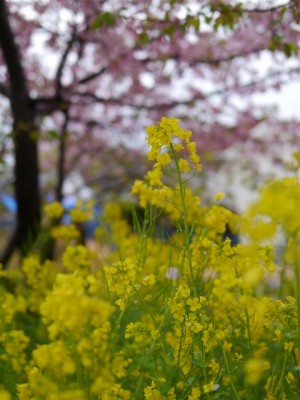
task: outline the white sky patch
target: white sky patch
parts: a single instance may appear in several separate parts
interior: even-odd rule
[[[153,74],[152,74],[148,72],[144,72],[139,75],[139,80],[142,85],[146,88],[148,89],[152,89],[155,85],[155,80]]]
[[[288,118],[299,117],[300,111],[299,112],[300,98],[300,80],[284,85],[280,91],[271,90],[266,93],[257,94],[253,96],[254,105],[255,104],[262,107],[266,107],[266,105],[274,105],[274,110],[279,118]]]

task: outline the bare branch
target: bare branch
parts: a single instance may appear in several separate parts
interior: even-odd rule
[[[218,64],[230,62],[236,59],[242,58],[255,54],[259,53],[265,50],[265,46],[260,46],[258,47],[253,49],[247,50],[242,51],[238,53],[226,55],[226,56],[215,58],[199,58],[193,61],[190,65],[193,66],[199,64],[220,65]]]
[[[68,56],[76,40],[76,35],[77,31],[76,26],[74,26],[72,32],[71,36],[68,42],[65,50],[62,55],[60,62],[57,69],[55,78],[56,96],[59,96],[61,88],[62,88],[62,83],[61,81],[63,72],[67,59]]]
[[[291,1],[288,1],[287,3],[265,8],[244,8],[243,6],[242,11],[242,12],[249,13],[267,13],[272,12],[286,8],[291,6]]]
[[[57,175],[56,198],[57,201],[61,202],[63,197],[63,191],[62,193],[64,178],[65,180],[65,165],[66,147],[66,143],[68,135],[67,128],[69,121],[69,115],[68,110],[64,112],[64,120],[61,131],[58,146],[58,153],[57,170],[56,175]]]
[[[259,53],[265,50],[265,46],[262,45],[255,48],[245,49],[237,53],[230,54],[223,56],[219,56],[215,58],[211,57],[201,57],[197,58],[189,63],[189,66],[194,66],[200,64],[204,64],[213,65],[217,66],[223,63],[230,62],[236,59],[243,58],[255,54]],[[174,53],[172,54],[164,55],[163,59],[157,58],[152,58],[148,57],[141,60],[141,63],[144,64],[153,63],[159,61],[163,61],[166,59],[170,59],[176,61],[180,61],[180,59],[183,59],[183,56],[178,53]]]
[[[83,78],[78,81],[78,85],[82,85],[87,83],[98,77],[104,73],[108,70],[108,67],[104,67],[100,69],[100,70],[90,74]]]
[[[163,103],[158,103],[153,100],[153,104],[136,104],[127,100],[123,97],[113,98],[101,97],[89,92],[74,91],[72,94],[76,97],[77,96],[91,100],[93,102],[98,102],[103,104],[119,106],[120,107],[131,107],[138,110],[146,110],[150,111],[157,110],[167,110],[181,105],[192,106],[198,101],[203,101],[217,95],[221,96],[236,89],[234,85],[231,86],[226,86],[208,93],[199,92],[189,99],[182,101],[175,100]],[[263,84],[267,84],[272,85],[272,80],[275,78],[279,79],[282,75],[280,71],[275,71],[262,78],[250,81],[249,82],[239,86],[238,90],[242,93],[244,91]],[[300,69],[296,67],[290,69],[290,73],[296,74],[300,74]],[[99,121],[90,120],[85,122],[89,125],[99,125]],[[77,99],[73,102],[77,103]],[[71,118],[74,122],[74,117]]]
[[[65,111],[71,101],[65,99],[61,99],[56,93],[53,97],[40,97],[30,100],[36,112],[41,116],[48,115],[57,110]],[[85,84],[95,79],[104,73],[108,68],[104,67],[97,71],[92,73],[81,79],[77,82],[77,86]],[[65,87],[66,91],[69,89]]]

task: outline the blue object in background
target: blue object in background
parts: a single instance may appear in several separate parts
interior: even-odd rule
[[[12,213],[16,213],[17,211],[17,203],[13,196],[12,196],[8,194],[4,193],[5,194],[1,194],[0,197],[1,201],[7,210]]]
[[[68,196],[70,197],[64,197],[62,201],[62,205],[65,211],[69,211],[75,208],[77,199],[73,196]],[[71,219],[68,213],[64,213],[61,219],[63,224],[69,224],[71,223]]]
[[[87,239],[92,239],[95,230],[99,225],[99,219],[101,215],[101,208],[99,205],[95,205],[94,210],[94,219],[91,221],[87,221],[84,225],[84,231]],[[6,193],[0,194],[0,200],[9,213],[16,214],[17,210],[17,203],[14,197]],[[65,210],[65,211],[69,211],[75,207],[77,200],[75,196],[68,196],[63,199],[62,204]],[[64,213],[62,217],[62,224],[68,224],[72,221],[68,213]],[[49,197],[47,200],[50,201]]]
[[[101,209],[99,205],[95,205],[94,208],[94,219],[90,221],[87,221],[84,226],[84,230],[86,237],[86,239],[93,239],[94,237],[94,233],[95,229],[99,226],[99,221],[101,214]]]

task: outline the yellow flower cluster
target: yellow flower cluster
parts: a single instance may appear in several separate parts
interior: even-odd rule
[[[179,190],[173,190],[162,182],[164,168],[173,163],[178,169],[177,173],[188,173],[192,168],[195,170],[201,170],[200,159],[196,152],[196,143],[190,141],[191,131],[186,131],[179,125],[180,119],[168,118],[164,117],[157,125],[146,128],[148,135],[148,144],[150,147],[148,154],[148,158],[155,161],[153,168],[146,173],[145,182],[137,180],[132,189],[132,194],[138,194],[140,198],[140,205],[145,208],[149,204],[153,204],[154,206],[163,208],[167,204],[172,204],[172,200]],[[187,157],[183,157],[186,152]]]
[[[56,219],[60,218],[63,214],[64,213],[64,209],[62,205],[58,202],[56,201],[49,204],[44,205],[43,211],[45,216],[50,219]]]
[[[101,326],[107,321],[113,310],[112,306],[104,301],[89,294],[89,280],[75,273],[71,274],[58,274],[52,290],[48,294],[41,306],[40,311],[44,322],[48,325],[49,337],[54,338],[58,337],[61,333],[75,331],[80,336],[82,332],[88,326],[96,327]]]
[[[276,232],[279,225],[290,235],[299,234],[300,230],[300,218],[298,210],[300,199],[300,184],[297,177],[293,176],[270,182],[261,191],[259,200],[250,207],[248,214],[250,219],[248,229],[250,233],[255,239],[260,240],[267,239],[273,236]]]
[[[243,223],[230,211],[218,204],[204,206],[183,179],[184,174],[200,167],[195,143],[191,141],[191,133],[183,130],[176,119],[164,118],[157,125],[148,128],[149,158],[156,162],[143,181],[135,182],[133,193],[138,194],[144,214],[133,214],[134,226],[123,216],[121,205],[111,203],[106,206],[100,227],[96,236],[99,241],[99,254],[92,253],[84,246],[77,243],[79,232],[74,225],[51,227],[53,236],[68,243],[53,261],[41,262],[35,253],[23,259],[20,268],[1,271],[0,302],[0,398],[24,400],[194,400],[235,398],[240,400],[300,398],[299,379],[300,347],[300,286],[299,219],[296,213],[300,190],[297,179],[291,178],[271,183],[262,190],[260,199],[252,206]],[[234,246],[229,240],[221,237],[228,226],[233,227],[243,225],[252,239]],[[265,242],[280,228],[286,244],[274,263],[274,250],[271,242]],[[80,205],[72,215],[74,224],[85,222],[90,208]],[[162,215],[172,227],[168,236],[157,233],[157,221]],[[59,205],[53,205],[46,210],[48,218],[59,218]],[[224,194],[218,193],[214,201],[219,201]]]
[[[92,219],[94,214],[93,208],[94,206],[94,201],[84,202],[80,200],[76,204],[75,208],[70,210],[70,216],[73,223],[78,224],[83,223]]]

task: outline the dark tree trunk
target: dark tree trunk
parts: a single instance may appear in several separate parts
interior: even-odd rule
[[[38,146],[34,121],[34,111],[31,105],[20,55],[9,21],[5,0],[0,0],[0,46],[7,69],[9,78],[10,92],[10,99],[13,121],[13,131],[15,158],[15,193],[18,206],[16,231],[15,240],[16,245],[23,255],[27,253],[38,232],[40,221],[40,201],[38,179],[39,174],[38,159]]]

